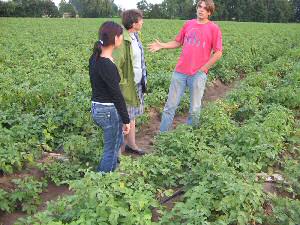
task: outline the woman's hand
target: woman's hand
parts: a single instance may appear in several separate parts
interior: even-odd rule
[[[130,129],[130,124],[123,124],[123,131],[124,135],[127,135],[129,133]]]

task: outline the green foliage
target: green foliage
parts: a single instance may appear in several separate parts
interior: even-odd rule
[[[282,197],[275,197],[271,198],[271,203],[273,207],[273,211],[271,215],[266,217],[264,221],[268,224],[293,225],[295,225],[299,224],[300,218],[300,201],[298,200],[294,200]]]
[[[280,187],[280,189],[284,191],[285,192],[289,192],[294,198],[298,198],[299,200],[300,192],[300,151],[299,147],[300,139],[300,132],[299,123],[298,126],[296,130],[293,134],[288,140],[288,144],[289,154],[284,156],[284,157],[281,163],[282,169],[282,174],[284,178],[284,181]]]
[[[2,37],[0,43],[2,50],[0,54],[1,63],[0,70],[1,78],[0,117],[2,122],[0,128],[0,164],[6,174],[20,170],[26,163],[31,162],[40,157],[42,151],[54,151],[58,146],[67,144],[68,157],[83,163],[89,162],[93,166],[98,162],[102,144],[100,134],[92,122],[90,114],[90,86],[88,76],[88,60],[99,26],[103,20],[39,20],[25,19],[21,21],[6,18],[2,20]],[[297,25],[276,25],[276,30],[272,24],[237,24],[219,22],[223,32],[224,46],[224,52],[222,60],[210,73],[209,79],[220,79],[227,82],[231,81],[241,74],[252,72],[266,64],[275,60],[285,52],[286,48],[296,48],[298,44],[299,34]],[[149,75],[148,90],[145,100],[146,109],[154,108],[160,112],[166,100],[171,76],[179,56],[180,49],[166,51],[161,51],[154,54],[145,51]],[[145,20],[142,37],[144,45],[153,41],[153,36],[166,41],[174,37],[185,21],[171,20],[159,20],[160,26],[165,27],[162,33],[151,24],[157,24],[157,20]],[[258,88],[252,85],[246,93],[238,93],[236,97],[243,96],[235,115],[242,120],[247,119],[259,109],[262,99],[259,95],[265,86]],[[283,91],[288,91],[285,86],[278,94],[266,95],[270,100],[277,99],[289,106],[297,107],[297,86],[291,90],[296,90],[290,97],[277,98]],[[280,64],[280,60],[275,61],[282,70],[269,68],[270,74],[274,72],[281,76],[291,69],[291,59],[297,58],[297,51],[290,55]],[[177,111],[185,112],[189,105],[189,97],[185,95]],[[147,121],[150,115],[145,115],[141,122]],[[251,37],[248,41],[244,41],[244,36]],[[51,27],[52,33],[48,31],[45,27]],[[69,32],[76,29],[75,33]]]
[[[299,82],[297,62],[300,58],[299,45],[299,27],[295,25],[240,23],[219,23],[222,29],[224,42],[224,54],[222,60],[210,71],[209,80],[219,79],[225,82],[229,82],[241,75],[247,75],[247,79],[227,98],[214,104],[210,104],[202,110],[200,128],[195,128],[182,125],[173,131],[157,135],[153,153],[137,159],[122,156],[120,168],[116,172],[103,175],[98,173],[83,171],[86,167],[93,167],[99,162],[102,146],[102,134],[92,122],[90,114],[90,88],[87,63],[101,20],[39,20],[23,19],[22,22],[12,19],[2,19],[0,61],[1,90],[0,103],[0,156],[1,169],[6,173],[13,173],[41,156],[42,151],[52,151],[61,146],[65,153],[66,161],[47,164],[43,167],[47,178],[58,184],[70,182],[75,194],[50,203],[46,211],[20,221],[20,224],[154,224],[151,220],[151,208],[157,207],[164,223],[184,224],[189,222],[193,224],[237,224],[262,223],[261,218],[262,204],[267,198],[262,192],[262,187],[255,182],[255,175],[280,161],[283,151],[289,151],[287,144],[295,129],[294,116],[290,109],[297,111]],[[146,97],[146,108],[161,111],[167,95],[171,76],[179,55],[180,49],[151,54],[146,51],[146,58],[149,74],[149,92]],[[16,194],[1,192],[1,207],[7,211],[7,197],[14,196],[13,199],[28,212],[33,212],[42,186],[31,179],[17,182]],[[168,20],[145,20],[142,39],[144,44],[152,42],[154,36],[166,41],[175,36],[184,21]],[[165,196],[169,196],[180,187],[186,191],[184,201],[180,203],[169,213],[158,205],[158,201]],[[298,164],[293,160],[286,164],[285,176],[292,175],[288,181],[293,194],[298,194]],[[185,97],[181,106],[183,110],[187,109],[189,100]],[[297,216],[294,212],[288,210],[287,215]],[[164,33],[155,26],[158,22]],[[295,201],[288,206],[297,205]],[[53,30],[49,34],[48,26]]]
[[[288,22],[292,20],[295,21],[295,18],[293,8],[294,7],[291,1],[285,1],[287,0],[282,1],[270,0],[269,1],[265,0],[258,1],[242,0],[236,1],[224,0],[226,1],[214,0],[215,4],[219,6],[215,14],[214,18],[221,20],[251,21],[272,22]]]
[[[291,109],[299,109],[300,107],[300,72],[299,74],[300,69],[299,66],[300,64],[296,64],[295,67],[295,72],[291,73],[290,73],[283,78],[278,86],[279,87],[269,88],[267,90],[266,97],[268,102],[278,103]]]
[[[69,3],[65,3],[67,2],[64,0],[62,0],[59,5],[59,12],[62,17],[64,13],[70,13],[71,15],[71,17],[76,17],[76,13],[75,9],[73,5]]]
[[[182,162],[175,158],[173,158],[171,162],[168,157],[162,157],[158,155],[147,155],[144,157],[136,159],[138,160],[133,160],[127,157],[122,157],[122,162],[120,166],[120,171],[124,171],[128,175],[123,178],[131,188],[138,190],[142,188],[140,183],[144,183],[143,189],[155,192],[157,187],[166,189],[174,187],[178,184],[178,182],[183,176],[182,171],[183,173]]]
[[[65,225],[65,223],[61,222],[62,221],[57,222],[49,215],[49,211],[44,211],[46,212],[41,212],[37,214],[34,215],[34,217],[29,216],[24,218],[20,218],[13,224],[18,225],[27,225],[29,224],[34,225],[38,225],[42,224],[47,225]]]
[[[264,200],[264,195],[259,185],[252,183],[248,183],[225,172],[224,174],[213,177],[215,179],[205,180],[210,177],[208,175],[203,181],[186,192],[184,202],[177,203],[170,213],[165,214],[161,221],[162,224],[245,224],[245,225],[249,223],[249,221],[262,223],[262,211],[261,206]]]
[[[40,148],[37,146],[40,142],[40,138],[38,132],[41,127],[39,123],[38,124],[39,119],[31,114],[23,114],[18,117],[14,118],[14,114],[10,114],[12,110],[7,110],[7,111],[0,113],[2,123],[0,125],[0,167],[3,172],[8,174],[12,173],[16,170],[20,170],[24,165],[26,163],[33,163],[34,159],[38,158],[41,154]]]
[[[4,190],[1,187],[0,189],[0,211],[9,212],[13,211],[12,210],[13,205],[9,198],[9,193]]]
[[[45,182],[36,180],[32,177],[28,176],[21,179],[14,179],[13,182],[16,186],[15,190],[11,193],[10,198],[11,201],[16,205],[21,207],[22,211],[24,211],[28,213],[33,213],[37,211],[37,206],[41,203],[41,199],[39,195],[43,190],[46,184]]]
[[[208,104],[205,108],[201,113],[200,117],[201,123],[200,129],[194,132],[199,133],[199,136],[206,140],[207,145],[214,145],[214,143],[221,143],[225,144],[227,139],[231,139],[231,138],[235,133],[237,128],[236,126],[236,122],[233,120],[231,118],[237,109],[236,105],[233,104],[231,105],[225,102],[219,101],[215,103]]]
[[[15,0],[7,2],[3,1],[0,1],[0,13],[1,17],[43,17],[41,16],[50,17],[58,17],[59,13],[58,14],[58,9],[55,5],[53,1],[49,0]]]
[[[238,130],[232,139],[232,144],[230,144],[230,149],[227,154],[236,159],[235,165],[246,171],[266,169],[267,165],[272,166],[275,161],[279,159],[279,155],[284,149],[284,140],[291,132],[293,128],[294,119],[290,111],[281,106],[274,105],[263,110],[250,120]]]
[[[289,185],[289,189],[286,191],[292,192],[292,194],[296,196],[300,196],[300,166],[299,159],[295,160],[287,158],[285,161],[283,166],[284,166],[283,174],[286,181]],[[285,184],[284,185],[285,187]]]
[[[119,9],[117,5],[112,1],[108,0],[91,0],[87,1],[83,0],[70,0],[69,3],[73,6],[75,7],[78,12],[80,17],[86,17],[93,18],[100,17],[104,17],[108,18],[119,16]]]
[[[262,0],[258,1],[242,0],[237,1],[227,0],[215,0],[216,8],[217,9],[212,18],[219,20],[250,21],[271,22],[280,22],[299,21],[299,13],[300,3],[292,3],[292,1],[284,0],[280,1],[272,0]],[[167,18],[171,19],[176,18],[186,19],[195,17],[196,7],[197,1],[186,0],[182,1],[178,0],[165,0],[160,4],[153,4],[149,3],[145,0],[142,0],[137,3],[137,7],[142,10],[147,18]]]
[[[153,108],[161,108],[164,103],[165,103],[169,88],[171,77],[171,73],[165,73],[167,74],[160,73],[162,74],[152,74],[149,78],[149,80],[147,89],[148,93],[146,94],[145,99],[146,104],[152,107]]]
[[[49,179],[57,185],[65,184],[69,182],[70,180],[74,180],[78,179],[82,176],[84,168],[84,166],[80,164],[76,164],[75,162],[65,161],[57,161],[55,162],[51,162],[41,165],[41,169],[44,171],[45,175],[46,178]]]
[[[119,174],[115,173],[110,173],[102,176],[100,173],[87,172],[84,178],[81,180],[71,182],[70,186],[75,192],[74,196],[70,196],[51,203],[48,208],[51,213],[46,217],[46,221],[62,222],[65,224],[145,224],[156,224],[150,221],[152,216],[150,208],[158,206],[158,203],[151,192],[141,189],[134,190],[123,181]],[[40,214],[34,219],[30,218],[29,221],[44,222],[38,220],[44,217]]]
[[[143,125],[146,126],[144,125],[149,124],[151,118],[150,117],[149,113],[147,113],[147,109],[144,111],[146,111],[145,113],[136,118],[136,124],[137,132],[139,132],[139,128]]]
[[[249,119],[250,118],[256,114],[260,109],[262,101],[263,93],[263,89],[256,87],[245,86],[240,89],[232,91],[229,96],[229,101],[238,106],[234,116],[235,120],[242,122]]]
[[[102,134],[103,133],[99,130],[98,134],[96,133],[88,138],[85,137],[80,135],[72,135],[64,139],[66,140],[64,144],[64,150],[67,156],[68,157],[69,157],[71,161],[77,161],[93,165],[93,166],[99,163],[100,155],[101,151],[103,147]]]

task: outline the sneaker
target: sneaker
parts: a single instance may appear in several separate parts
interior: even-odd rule
[[[141,149],[134,149],[130,147],[127,145],[125,147],[125,152],[130,153],[141,155],[144,155],[146,153]]]

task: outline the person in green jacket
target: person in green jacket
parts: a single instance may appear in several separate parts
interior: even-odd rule
[[[144,112],[144,94],[146,90],[147,76],[145,61],[144,52],[138,33],[142,29],[143,23],[143,17],[142,12],[136,9],[130,9],[132,10],[127,10],[122,13],[122,23],[125,29],[123,34],[124,38],[123,44],[114,52],[114,58],[120,74],[121,78],[120,86],[125,99],[130,119],[130,132],[125,137],[127,143],[124,150],[127,152],[143,155],[145,152],[137,146],[135,138],[135,118],[143,114]]]

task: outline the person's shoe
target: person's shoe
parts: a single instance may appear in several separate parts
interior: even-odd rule
[[[143,150],[139,149],[134,149],[130,147],[127,145],[125,147],[125,152],[130,153],[141,155],[144,155],[145,153]]]

